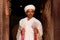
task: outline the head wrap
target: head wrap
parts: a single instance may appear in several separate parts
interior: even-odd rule
[[[25,13],[28,9],[31,9],[35,11],[35,6],[33,5],[28,5],[27,6],[26,5],[24,9]]]

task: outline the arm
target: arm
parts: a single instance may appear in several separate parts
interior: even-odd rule
[[[23,20],[20,20],[19,23],[19,27],[16,38],[18,39],[16,40],[21,40],[21,34],[23,34],[25,30],[24,27],[26,25],[21,25],[23,24]]]
[[[21,32],[20,29],[21,31],[20,27],[21,26],[19,26],[16,37],[17,40],[19,40],[20,34],[21,36]]]
[[[39,22],[34,22],[33,24],[33,28],[35,33],[39,33],[41,37],[43,34],[42,24]]]
[[[38,33],[39,37],[39,40],[42,40],[43,32],[43,30],[41,22],[38,22],[38,26],[37,24],[38,28],[38,29],[39,35]]]
[[[41,37],[42,35],[43,37],[43,31],[42,24],[40,22],[38,25],[38,29]]]
[[[21,39],[21,25],[20,27],[21,23],[22,20],[19,21],[19,26],[16,37],[17,40]]]
[[[34,33],[39,35],[39,39],[41,40],[43,35],[42,23],[41,25],[40,21],[37,22],[34,22],[33,26],[34,32]]]

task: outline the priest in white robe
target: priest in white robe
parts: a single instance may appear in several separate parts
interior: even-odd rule
[[[34,17],[33,18],[35,10],[35,6],[33,5],[28,5],[26,6],[25,6],[24,10],[27,16],[27,17],[24,18],[19,21],[19,27],[16,38],[18,40],[42,40],[43,32],[42,25],[40,21]]]

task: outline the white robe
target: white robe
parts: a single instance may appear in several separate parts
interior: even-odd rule
[[[33,17],[29,20],[26,18],[28,17],[21,19],[19,22],[19,27],[16,38],[18,39],[16,40],[21,40],[21,30],[20,32],[21,28],[25,28],[25,39],[23,40],[34,40],[34,32],[32,26],[35,25],[36,25],[37,28],[39,32],[39,33],[38,37],[39,35],[38,39],[39,37],[41,38],[37,40],[40,40],[42,37],[43,33],[42,26],[40,21]]]

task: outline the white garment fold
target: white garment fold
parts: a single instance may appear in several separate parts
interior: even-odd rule
[[[21,19],[19,22],[19,28],[17,34],[16,38],[17,36],[17,40],[21,40],[21,31],[20,33],[21,28],[25,28],[25,40],[34,40],[34,32],[32,27],[34,24],[37,28],[39,32],[39,33],[38,37],[39,36],[42,38],[43,33],[42,26],[40,21],[33,17],[29,20],[26,18],[28,17]],[[39,38],[37,39],[39,40]]]

